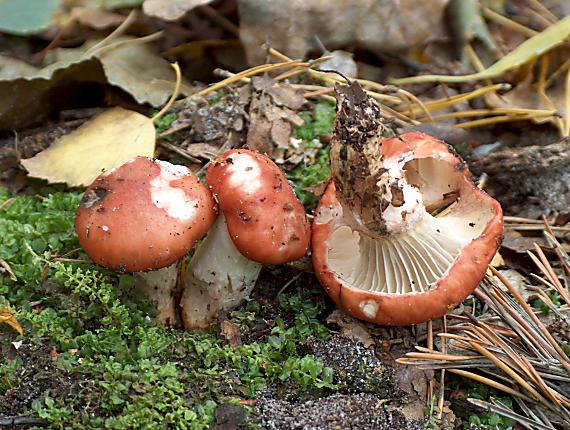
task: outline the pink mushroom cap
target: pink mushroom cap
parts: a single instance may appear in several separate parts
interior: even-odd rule
[[[244,149],[235,149],[227,152],[213,162],[207,170],[207,181],[226,219],[229,234],[237,249],[248,259],[264,264],[280,264],[300,258],[307,252],[310,240],[310,227],[304,208],[296,196],[279,167],[268,157],[252,150]]]
[[[216,205],[209,191],[188,168],[145,157],[137,157],[119,167],[102,174],[87,188],[76,213],[75,225],[80,244],[94,262],[120,272],[131,272],[152,270],[168,266],[183,256],[206,234],[216,217]]]

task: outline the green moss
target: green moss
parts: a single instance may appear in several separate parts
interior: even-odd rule
[[[326,180],[330,174],[328,147],[324,147],[318,150],[314,162],[310,164],[306,163],[299,165],[287,174],[287,178],[294,183],[295,191],[297,195],[306,208],[310,210],[314,209],[317,203],[317,198],[305,189],[311,186],[320,183]],[[308,148],[314,148],[322,136],[332,133],[333,126],[335,115],[335,108],[333,104],[325,101],[318,101],[314,106],[312,111],[300,113],[304,120],[303,124],[295,130],[294,136],[306,142]]]
[[[326,339],[329,331],[318,320],[323,307],[313,302],[307,292],[280,296],[279,303],[283,310],[283,316],[270,323],[270,333],[259,341],[246,343],[235,348],[229,346],[213,332],[187,332],[156,326],[153,321],[154,307],[135,291],[132,276],[112,273],[93,265],[79,249],[73,226],[73,216],[81,195],[74,193],[55,193],[38,197],[18,196],[2,209],[0,220],[0,256],[13,270],[19,281],[13,282],[5,271],[0,273],[0,303],[9,305],[26,330],[25,344],[43,345],[45,348],[30,348],[24,362],[0,357],[0,393],[29,390],[34,400],[32,410],[18,411],[20,415],[33,414],[45,421],[49,428],[161,428],[204,429],[214,421],[214,412],[218,405],[256,397],[257,392],[272,384],[286,384],[300,392],[334,390],[332,370],[315,357],[301,353],[308,337]],[[25,371],[27,366],[34,366],[33,350],[45,353],[46,349],[56,351],[53,372],[71,382],[45,392],[22,384],[13,370]],[[253,302],[233,315],[235,322],[246,329],[263,317],[259,304]],[[0,326],[4,343],[19,340],[19,336],[7,326]],[[0,204],[11,196],[0,190]]]
[[[335,104],[325,101],[317,101],[314,106],[313,110],[308,112],[303,112],[300,114],[304,121],[304,123],[294,131],[294,136],[305,141],[309,142],[314,139],[318,139],[323,135],[332,133],[335,116]]]
[[[156,120],[155,121],[155,125],[156,131],[157,133],[161,133],[171,128],[173,122],[177,119],[177,115],[173,113],[169,113],[164,115]],[[157,113],[159,112],[154,112],[153,115]]]

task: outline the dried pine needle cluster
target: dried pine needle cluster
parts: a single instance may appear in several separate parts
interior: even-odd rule
[[[544,278],[535,277],[541,280],[545,288],[535,287],[533,292],[547,305],[551,312],[551,322],[546,324],[544,316],[531,307],[518,290],[505,276],[495,269],[491,269],[494,276],[488,276],[474,294],[483,306],[482,316],[477,317],[467,312],[462,315],[451,315],[452,320],[439,335],[441,339],[441,351],[416,346],[419,352],[408,353],[406,358],[399,359],[401,363],[412,364],[427,369],[439,369],[466,377],[508,394],[513,398],[517,407],[516,412],[496,399],[492,399],[488,402],[476,399],[468,399],[474,405],[514,420],[527,429],[550,429],[560,426],[566,429],[570,424],[570,359],[561,346],[562,342],[552,327],[569,327],[567,314],[569,299],[567,287],[563,286],[543,252],[537,246],[536,254],[529,252],[532,259],[543,274]],[[547,223],[545,235],[556,251],[566,276],[570,275],[568,255],[556,239]],[[547,289],[555,291],[566,304],[557,307],[546,293]],[[562,330],[562,339],[568,334]]]

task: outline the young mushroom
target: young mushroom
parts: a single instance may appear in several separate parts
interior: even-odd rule
[[[216,217],[215,203],[209,191],[188,168],[145,157],[138,157],[117,168],[103,173],[87,188],[77,210],[75,225],[80,244],[95,263],[119,272],[152,272],[136,274],[138,286],[158,303],[158,322],[167,324],[176,322],[176,309],[173,296],[173,289],[176,283],[176,262],[182,257],[206,234]]]
[[[448,145],[427,134],[415,132],[389,138],[390,131],[383,123],[378,105],[355,83],[350,86],[337,88],[337,115],[331,149],[331,171],[333,180],[329,185],[318,206],[312,228],[312,259],[317,276],[329,295],[342,310],[358,318],[383,325],[405,325],[418,323],[439,317],[463,301],[479,284],[500,243],[503,230],[502,210],[498,202],[474,185],[465,163]],[[433,215],[433,211],[441,211],[440,216]]]
[[[209,165],[206,179],[219,205],[220,213],[218,219],[206,237],[198,247],[189,265],[181,302],[184,326],[188,328],[204,328],[210,325],[219,313],[236,307],[249,297],[263,264],[280,264],[301,258],[307,251],[310,239],[310,229],[303,206],[296,197],[279,167],[265,155],[246,149],[236,149],[227,152]]]

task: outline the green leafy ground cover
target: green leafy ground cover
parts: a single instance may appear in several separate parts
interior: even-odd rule
[[[227,346],[216,333],[188,332],[156,326],[152,319],[154,307],[135,292],[131,276],[114,274],[91,264],[79,248],[73,227],[73,216],[81,194],[72,192],[56,192],[50,194],[14,197],[2,210],[0,221],[0,256],[11,268],[18,280],[14,283],[5,271],[0,278],[0,307],[9,307],[26,330],[23,339],[6,325],[0,327],[3,351],[9,351],[12,342],[24,341],[23,348],[49,347],[52,372],[66,377],[71,382],[53,391],[53,396],[40,395],[24,410],[14,410],[5,402],[0,401],[0,415],[38,416],[53,428],[73,427],[84,428],[153,428],[160,425],[194,429],[205,428],[212,422],[217,405],[251,398],[270,383],[289,382],[300,390],[334,390],[333,373],[321,361],[298,351],[308,337],[327,339],[329,330],[317,320],[323,306],[310,301],[311,292],[280,296],[278,302],[284,316],[270,322],[269,335],[234,348]],[[34,381],[23,381],[19,375],[27,373],[24,364],[18,357],[11,359],[4,355],[0,360],[0,398],[7,398]],[[233,319],[245,330],[262,318],[253,301],[244,310],[233,313]],[[0,205],[10,198],[7,192],[0,190]]]
[[[300,165],[287,174],[287,178],[293,182],[296,194],[307,209],[311,210],[315,208],[318,200],[319,199],[305,189],[319,183],[325,181],[330,174],[328,147],[322,147],[317,152],[314,163]],[[331,103],[324,101],[316,102],[314,109],[311,111],[300,113],[305,123],[297,128],[293,136],[306,142],[309,148],[315,147],[315,143],[319,138],[332,132],[335,115],[335,106]]]

